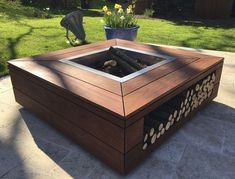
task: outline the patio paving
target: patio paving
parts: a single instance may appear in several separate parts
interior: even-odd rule
[[[21,106],[15,102],[11,84],[10,77],[5,77],[0,80],[0,178],[9,179],[32,179],[47,179],[87,178],[91,179],[104,178],[131,178],[135,179],[142,178],[155,178],[190,179],[207,178],[230,179],[235,178],[235,53],[188,49],[202,53],[225,57],[225,61],[218,97],[201,111],[188,123],[151,155],[148,159],[132,172],[125,177],[123,177],[113,171],[87,152],[52,128]]]

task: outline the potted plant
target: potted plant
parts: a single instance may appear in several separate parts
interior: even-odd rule
[[[137,35],[137,34],[139,27],[137,24],[137,20],[133,11],[133,5],[129,5],[127,8],[123,8],[120,4],[115,4],[114,8],[112,9],[110,9],[106,6],[103,7],[104,17],[105,26],[104,27],[107,39],[112,39],[117,38],[127,40],[134,41]]]

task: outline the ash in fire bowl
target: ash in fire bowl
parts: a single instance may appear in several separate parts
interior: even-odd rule
[[[89,67],[85,69],[119,81],[125,81],[129,79],[139,75],[168,62],[173,60],[172,57],[151,53],[141,51],[137,51],[133,49],[129,49],[120,47],[111,47],[108,49],[106,49],[99,52],[93,53],[87,55],[61,60],[66,63],[82,68]]]

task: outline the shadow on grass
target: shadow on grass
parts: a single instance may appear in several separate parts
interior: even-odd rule
[[[210,38],[210,42],[207,42],[207,39],[203,40],[204,37],[201,36],[200,32],[196,32],[195,30],[193,37],[185,38],[187,39],[179,41],[179,46],[193,48],[197,48],[210,50],[221,51],[228,51],[228,49],[235,49],[235,43],[231,44],[227,42],[235,42],[235,36],[230,35],[222,34],[218,37],[212,37]],[[196,44],[197,47],[193,47],[192,43],[193,44]],[[212,43],[214,42],[212,41],[217,41],[217,42]],[[218,43],[218,39],[218,38],[220,39]],[[204,41],[201,41],[202,40]]]
[[[26,18],[30,19],[43,18],[51,18],[50,14],[46,11],[44,11],[38,8],[34,7],[24,6],[19,3],[20,2],[14,1],[10,1],[6,2],[2,1],[0,3],[0,12],[4,14],[3,15],[7,17],[7,19],[14,20],[18,20]]]
[[[197,45],[199,46],[193,47],[194,48],[197,50],[197,48],[210,50],[221,51],[228,51],[227,49],[231,48],[235,49],[235,45],[227,44],[227,40],[222,40],[224,39],[228,38],[227,37],[223,35],[221,38],[221,41],[218,43],[216,43],[212,44],[214,43],[209,44],[211,43],[206,43],[206,40],[203,44],[203,42],[201,42]],[[200,35],[197,35],[197,37],[194,37],[188,38],[182,41],[182,40],[178,43],[180,44],[179,46],[192,48],[192,45],[193,44],[198,41],[199,38],[201,38]],[[235,38],[233,37],[230,38],[231,40],[235,40]],[[211,41],[213,40],[212,38]]]
[[[14,38],[13,37],[9,37],[6,39],[7,43],[7,52],[0,52],[0,76],[2,76],[8,73],[6,61],[20,57],[17,51],[18,44],[26,37],[31,35],[35,30],[42,30],[42,32],[44,28],[45,30],[52,29],[56,29],[55,27],[47,26],[39,27],[35,27],[25,23],[21,22],[17,19],[14,20],[17,22],[17,26],[24,27],[28,28],[27,31],[21,34]],[[56,37],[58,37],[58,35],[46,35],[46,34],[41,36],[46,37],[52,39],[53,39]],[[4,53],[8,53],[7,59],[4,59],[3,54]],[[85,45],[80,43],[75,46]],[[85,44],[89,44],[91,42],[85,42]],[[66,40],[66,36],[64,39]],[[65,34],[64,35],[65,37]],[[46,44],[45,45],[46,47]]]
[[[20,26],[25,26],[29,28],[26,33],[21,34],[17,37],[16,38],[12,38],[10,37],[6,39],[7,41],[7,47],[9,55],[8,60],[14,59],[18,57],[17,50],[16,51],[17,46],[21,41],[23,38],[31,34],[32,34],[35,29],[43,29],[43,28],[47,29],[52,27],[48,27],[38,28],[34,27],[27,24],[22,23],[15,19]],[[0,76],[2,76],[8,73],[6,60],[2,59],[0,59]],[[3,56],[3,52],[0,52],[1,57]]]
[[[7,38],[8,44],[7,42],[10,55],[9,58],[12,59],[13,59],[17,58],[18,54],[17,53],[17,49],[16,51],[17,46],[21,41],[23,38],[33,33],[34,30],[39,29],[54,29],[54,28],[49,26],[39,27],[41,28],[31,26],[27,24],[23,23],[22,23],[18,21],[18,25],[24,26],[29,28],[27,32],[24,33],[19,35],[18,37],[14,38]]]
[[[97,9],[86,9],[76,8],[78,9],[70,10],[51,10],[51,13],[54,15],[66,15],[74,11],[77,11],[78,10],[82,12],[85,17],[99,17],[103,16],[101,11]]]
[[[14,59],[18,57],[17,50],[16,51],[17,46],[21,41],[24,37],[31,35],[34,31],[35,30],[41,29],[40,30],[46,29],[46,30],[51,29],[55,29],[57,28],[48,26],[40,27],[34,27],[30,25],[23,23],[19,21],[17,21],[18,25],[30,28],[24,33],[19,35],[18,37],[14,38],[7,38],[8,44],[7,42],[9,51],[10,54],[9,59]],[[58,37],[58,35],[41,35],[44,37],[50,38],[52,39],[56,37]],[[84,44],[88,44],[90,43],[86,41],[85,43],[83,44],[79,44],[76,46],[84,45]]]
[[[230,18],[232,19],[217,20],[213,20],[193,19],[162,19],[168,21],[173,24],[174,27],[175,25],[175,32],[177,35],[177,26],[186,26],[185,30],[184,28],[185,33],[189,33],[190,35],[180,38],[176,41],[174,40],[168,44],[173,45],[174,45],[174,41],[175,41],[175,45],[180,46],[194,48],[223,51],[234,51],[235,47],[235,36],[233,33],[233,29],[235,29],[235,18]],[[166,37],[168,41],[171,41],[171,37],[169,32],[169,36],[164,35],[162,38]],[[225,31],[227,30],[231,30],[231,34]],[[188,26],[189,28],[186,27]]]
[[[86,10],[82,9],[83,15],[87,17],[99,17],[103,16],[102,12],[97,10],[88,9]]]
[[[169,21],[177,25],[185,25],[197,27],[212,28],[217,29],[215,28],[226,29],[235,28],[235,18],[223,19],[217,19],[213,20],[205,19],[196,19],[190,18],[192,19],[182,18],[174,18],[176,19],[170,18],[166,18],[162,17],[162,19]]]
[[[21,40],[23,38],[26,36],[31,34],[35,28],[31,27],[29,27],[29,30],[25,33],[20,35],[16,38],[15,39],[11,38],[7,38],[8,44],[8,48],[10,52],[10,59],[13,59],[17,57],[17,54],[16,49],[17,45]]]

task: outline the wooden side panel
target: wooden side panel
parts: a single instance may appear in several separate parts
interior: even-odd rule
[[[62,97],[70,101],[72,101],[76,104],[81,106],[87,110],[95,113],[105,119],[123,128],[124,128],[124,121],[115,116],[101,109],[86,101],[84,101],[80,99],[75,95],[72,93],[66,91],[59,87],[45,81],[45,80],[38,78],[34,76],[29,73],[22,70],[18,69],[11,65],[9,65],[10,73],[10,74],[15,73],[19,74],[19,76],[23,76],[29,80],[33,81],[35,84],[40,85],[44,88],[45,88]]]
[[[46,69],[42,67],[38,69],[33,66],[24,67],[26,71],[23,70],[9,64],[9,69],[23,75],[28,79],[32,79],[34,82],[52,89],[57,94],[66,98],[70,98],[74,102],[78,101],[79,104],[83,105],[81,101],[85,104],[89,104],[88,109],[92,109],[96,110],[99,109],[100,113],[105,113],[105,115],[110,116],[105,118],[106,119],[114,122],[123,127],[123,122],[122,117],[124,114],[123,108],[122,97],[117,95],[101,89],[94,86],[73,78],[64,74],[59,73],[55,71],[51,71],[50,69]]]
[[[220,83],[221,76],[223,68],[223,61],[221,64],[221,67],[216,70],[216,78],[215,83],[217,83],[215,84]]]
[[[135,147],[125,155],[125,170],[127,174],[129,172],[148,156],[158,147],[171,136],[181,127],[196,113],[212,100],[214,98],[215,98],[218,92],[218,89],[219,85],[217,84],[214,88],[213,95],[212,93],[211,97],[206,100],[202,103],[200,107],[199,107],[188,115],[186,118],[184,118],[177,123],[175,124],[161,137],[145,151],[142,150],[143,143],[141,143]]]
[[[144,118],[141,118],[141,119],[137,121],[137,122],[132,125],[131,125],[125,129],[125,152],[127,152],[135,146],[142,141],[143,135]]]
[[[171,93],[168,95],[164,96],[157,101],[151,104],[143,110],[140,111],[136,114],[132,116],[128,119],[126,121],[126,126],[128,126],[130,125],[137,120],[141,118],[147,114],[151,111],[167,101],[190,86],[201,79],[205,76],[206,76],[216,70],[216,83],[220,78],[221,77],[217,75],[221,75],[222,68],[223,62],[219,63],[221,64],[216,65],[216,66],[209,69],[203,73],[194,78],[190,81],[177,88]]]
[[[84,99],[86,99],[98,105],[103,107],[105,109],[122,116],[124,115],[123,108],[122,99],[120,96],[97,87],[80,80],[76,79],[65,74],[64,74],[52,69],[50,69],[44,66],[38,66],[33,63],[27,62],[23,63],[18,63],[17,67],[18,67],[34,75],[62,88],[69,92],[72,92]]]
[[[31,98],[35,101],[44,106],[49,110],[53,111],[52,112],[62,116],[66,120],[70,121],[74,125],[80,127],[80,128],[94,136],[108,145],[123,153],[124,153],[124,129],[121,128],[107,121],[93,113],[72,102],[67,100],[44,88],[40,86],[35,84],[33,81],[25,79],[23,76],[16,73],[11,73],[11,77],[13,84],[14,88],[18,89]]]
[[[54,61],[56,62],[46,61],[37,61],[36,63],[40,65],[43,65],[51,69],[55,70],[73,77],[77,79],[93,85],[99,88],[106,90],[110,92],[118,95],[121,96],[122,94],[119,82],[96,74],[79,68],[60,62]]]
[[[24,106],[29,110],[37,115],[51,125],[56,128],[64,134],[68,136],[74,140],[76,142],[81,145],[94,155],[99,158],[105,162],[110,166],[120,172],[123,173],[124,163],[124,158],[123,154],[122,154],[111,147],[105,144],[91,135],[69,122],[63,119],[61,116],[57,115],[38,103],[33,100],[16,89],[14,89],[15,96],[17,102]]]
[[[217,60],[210,58],[208,59],[202,59],[188,65],[170,74],[143,87],[124,97],[124,101],[125,113],[127,117],[128,117],[141,110],[148,105],[153,102],[156,101],[162,97],[176,90],[176,88],[183,85],[192,80],[196,76],[201,74],[207,70],[211,68],[220,62],[222,60]]]
[[[7,62],[9,63],[18,66],[21,62],[22,64],[20,65],[26,66],[25,69],[29,69],[26,64],[34,65],[34,66],[38,65],[37,69],[38,68],[45,67],[64,73],[73,77],[81,80],[98,87],[109,91],[116,94],[121,95],[121,90],[119,82],[110,79],[93,73],[87,71],[79,68],[74,67],[70,65],[60,62],[59,60],[88,53],[90,52],[104,49],[114,45],[116,45],[116,40],[111,40],[104,42],[100,42],[82,46],[78,47],[61,50],[42,55],[38,55],[30,57],[23,58]]]

